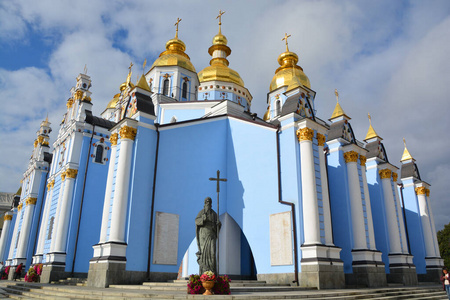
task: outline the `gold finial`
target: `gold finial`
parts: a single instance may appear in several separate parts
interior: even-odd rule
[[[288,45],[288,38],[292,36],[291,35],[287,35],[287,33],[285,33],[285,36],[282,40],[282,41],[285,40],[286,46],[286,52],[289,52]]]
[[[339,94],[337,90],[338,89],[335,89],[335,93],[337,101],[338,104],[339,102]]]
[[[341,116],[344,116],[348,118],[348,119],[352,119],[346,115],[339,103],[339,94],[337,90],[338,89],[335,89],[335,93],[337,102],[334,110],[330,119],[331,120]]]
[[[400,160],[401,162],[409,160],[414,160],[414,159],[409,152],[406,146],[406,142],[404,137],[403,140],[404,146],[404,150],[401,160]]]
[[[178,18],[177,17],[177,21],[174,26],[176,26],[176,31],[175,38],[178,38],[178,26],[180,22],[182,19]]]
[[[126,80],[127,86],[130,85],[131,77],[132,72],[131,69],[133,65],[132,61],[131,63],[130,61],[129,72],[127,78],[127,82]]]
[[[87,73],[87,64],[85,64],[84,71],[85,76]]]
[[[377,137],[381,140],[383,139],[377,134],[372,126],[371,122],[371,118],[370,113],[368,113],[368,117],[370,125],[365,139],[364,140],[366,141],[373,138]]]
[[[147,59],[145,59],[143,65],[143,75],[145,72],[145,67],[147,63]]]
[[[222,15],[226,12],[224,11],[219,10],[219,15],[215,18],[218,19],[219,19],[219,33],[221,33],[221,23],[222,25],[221,20]]]

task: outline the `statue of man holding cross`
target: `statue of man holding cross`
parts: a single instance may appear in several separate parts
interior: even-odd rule
[[[207,271],[211,271],[217,274],[216,263],[216,242],[221,225],[221,224],[216,213],[212,208],[212,201],[210,197],[207,197],[204,202],[204,207],[198,214],[195,220],[196,226],[196,238],[199,251],[196,253],[199,266],[199,274],[202,274]]]

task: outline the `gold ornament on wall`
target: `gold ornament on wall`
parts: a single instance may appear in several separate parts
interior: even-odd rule
[[[428,190],[424,187],[418,187],[414,189],[416,190],[415,191],[417,195],[424,195],[426,194],[426,190]]]
[[[117,145],[118,138],[118,134],[117,133],[113,133],[110,138],[111,145],[113,146]]]
[[[426,189],[425,193],[426,191],[426,196],[429,197],[430,193],[430,191],[431,190],[427,189]]]
[[[66,174],[67,173],[63,172],[61,174],[61,180],[64,181],[66,176]]]
[[[22,209],[23,205],[23,203],[19,204],[17,207],[18,211],[20,211]]]
[[[71,98],[69,99],[68,100],[66,104],[67,108],[70,109],[73,105],[74,100]]]
[[[348,151],[350,152],[345,152],[344,154],[344,158],[346,163],[353,162],[357,162],[358,158],[358,153],[354,151]]]
[[[397,182],[398,178],[398,174],[394,172],[392,174],[393,181],[396,182]]]
[[[78,170],[76,169],[67,169],[65,173],[67,178],[76,178]]]
[[[122,139],[129,139],[134,140],[137,132],[137,129],[132,127],[127,126],[123,126],[119,131],[120,137]]]
[[[4,221],[11,221],[13,217],[12,215],[4,215]]]
[[[306,127],[304,128],[298,129],[296,132],[297,137],[299,142],[306,141],[312,141],[314,136],[314,130]]]
[[[382,169],[384,170],[380,170],[379,173],[381,179],[390,179],[392,174],[392,171],[389,169]]]
[[[26,202],[26,205],[35,205],[37,201],[37,198],[36,198],[31,197],[27,198],[25,202]]]
[[[360,160],[360,164],[361,166],[365,166],[366,164],[366,162],[367,158],[365,156],[361,155],[359,156]]]
[[[75,100],[81,100],[83,96],[83,91],[79,90],[77,92],[76,90],[75,96]]]
[[[318,146],[324,146],[325,140],[325,136],[319,133],[317,133]]]

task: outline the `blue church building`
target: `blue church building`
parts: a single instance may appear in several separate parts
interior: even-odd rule
[[[325,122],[314,107],[316,94],[295,53],[289,50],[286,36],[286,51],[278,56],[279,67],[268,87],[267,110],[262,119],[251,111],[252,96],[238,72],[230,68],[227,57],[232,54],[227,39],[221,32],[221,23],[208,51],[211,58],[209,66],[197,73],[186,51],[186,45],[178,36],[178,30],[148,71],[135,83],[131,82],[131,66],[126,80],[100,116],[92,115],[91,77],[80,73],[67,101],[67,108],[51,152],[49,142],[50,124],[47,119],[41,123],[30,162],[23,178],[20,204],[4,216],[5,223],[0,242],[0,256],[9,266],[43,264],[41,283],[74,276],[86,277],[89,286],[107,287],[111,284],[169,280],[199,272],[196,258],[195,219],[206,197],[211,197],[222,224],[219,239],[219,273],[236,278],[265,280],[270,283],[293,283],[303,287],[342,288],[346,286],[384,286],[388,283],[411,285],[437,278],[443,266],[439,251],[430,203],[430,185],[420,178],[417,164],[405,146],[398,183],[399,169],[389,161],[381,138],[370,124],[366,138],[360,142],[354,135],[350,120],[340,105],[338,92],[336,107],[330,119]],[[220,177],[220,198],[216,200],[217,183],[208,179]]]

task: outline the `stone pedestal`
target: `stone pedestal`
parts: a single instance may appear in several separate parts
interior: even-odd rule
[[[413,256],[409,255],[401,254],[390,254],[389,257],[389,264],[390,274],[386,274],[388,283],[397,283],[402,284],[406,286],[417,285],[418,282],[415,265],[413,263]]]
[[[417,274],[419,283],[420,282],[428,282],[441,283],[440,281],[440,277],[442,274],[443,263],[443,259],[439,257],[427,257],[425,258],[426,264],[426,274]]]
[[[108,287],[112,284],[122,284],[127,281],[127,272],[125,271],[126,265],[126,261],[115,261],[117,262],[109,261],[91,261],[89,267],[88,275],[87,286],[98,287]]]
[[[382,253],[378,251],[370,250],[352,250],[353,261],[352,265],[353,273],[345,274],[346,287],[356,288],[363,287],[380,287],[387,286],[387,281],[385,269],[385,265],[382,261],[381,257]]]
[[[40,282],[43,283],[50,283],[53,281],[57,281],[61,279],[65,279],[69,277],[70,273],[65,271],[65,264],[57,263],[49,263],[43,265],[42,273],[40,277]]]

